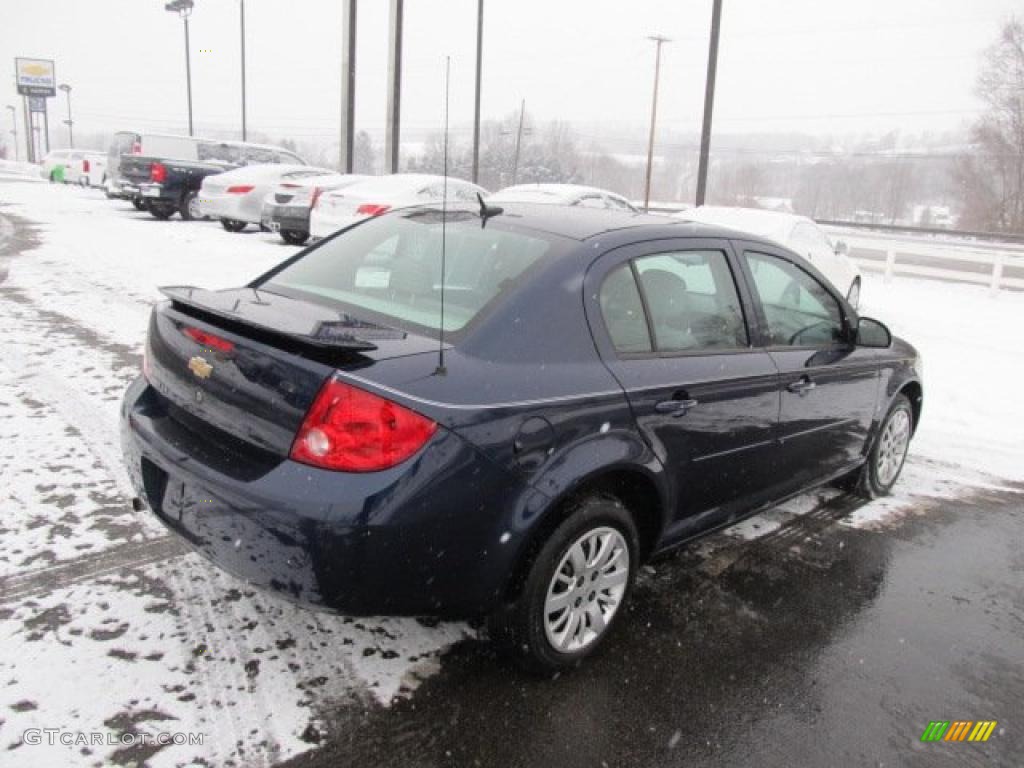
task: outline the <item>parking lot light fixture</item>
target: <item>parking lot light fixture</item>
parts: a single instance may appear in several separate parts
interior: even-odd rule
[[[184,23],[187,87],[189,136],[193,136],[192,98],[190,56],[189,29],[189,19],[194,6],[193,0],[172,0],[164,5],[166,11],[178,14]]]

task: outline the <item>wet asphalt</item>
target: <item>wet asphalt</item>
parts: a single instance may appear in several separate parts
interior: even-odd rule
[[[966,499],[927,504],[884,530],[853,529],[838,524],[859,502],[842,496],[755,541],[715,539],[712,546],[692,546],[656,562],[639,583],[629,610],[599,654],[571,673],[540,680],[497,657],[484,642],[466,641],[443,658],[441,672],[391,708],[345,701],[322,713],[329,735],[314,750],[287,763],[291,768],[327,766],[719,766],[1024,766],[1024,494],[987,493]],[[998,720],[988,743],[921,743],[920,738],[930,720]]]

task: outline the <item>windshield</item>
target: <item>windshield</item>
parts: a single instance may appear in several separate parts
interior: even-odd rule
[[[435,209],[415,209],[367,221],[309,251],[262,283],[263,288],[291,294],[300,293],[304,299],[337,305],[347,312],[386,324],[434,333],[441,328],[441,253],[442,231],[441,211]],[[555,241],[539,233],[511,231],[492,219],[483,228],[478,214],[464,211],[449,211],[446,235],[444,332],[462,331],[482,310],[515,285],[532,268],[549,256]]]

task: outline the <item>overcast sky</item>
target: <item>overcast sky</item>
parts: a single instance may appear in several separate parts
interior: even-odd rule
[[[724,0],[715,128],[724,132],[791,131],[822,133],[953,128],[970,119],[980,107],[972,91],[980,52],[995,38],[1002,20],[1021,5],[1009,0]],[[645,37],[655,32],[675,39],[664,49],[659,124],[663,129],[697,129],[701,118],[711,1],[705,0],[485,0],[483,117],[497,117],[517,109],[521,98],[534,118],[574,120],[585,132],[630,124],[642,131],[649,117],[654,47]],[[163,9],[163,0],[4,0],[0,16],[0,63],[8,74],[5,103],[18,103],[13,84],[13,57],[55,58],[58,80],[72,84],[75,119],[80,128],[184,130],[186,110],[182,22]],[[246,0],[250,130],[336,141],[339,119],[341,13],[339,0]],[[444,57],[452,56],[452,124],[465,126],[472,119],[476,0],[407,0],[402,119],[410,134],[441,125]],[[200,127],[230,129],[239,126],[239,0],[196,0],[191,29],[195,121]],[[356,126],[382,142],[387,44],[387,0],[359,0]],[[63,94],[51,108],[65,109]]]

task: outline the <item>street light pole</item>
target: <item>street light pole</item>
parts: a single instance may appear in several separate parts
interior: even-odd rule
[[[713,0],[711,31],[709,50],[703,122],[695,204],[700,207],[705,201],[708,171],[714,97],[719,41],[722,0]]]
[[[476,57],[475,97],[474,116],[473,141],[472,174],[472,180],[474,184],[479,182],[479,157],[481,101],[482,57],[483,27],[484,0],[478,0],[477,36]]]
[[[188,112],[189,136],[193,136],[192,98],[189,29],[189,20],[194,4],[193,0],[172,0],[164,5],[166,10],[173,13],[177,13],[184,23],[186,65]]]
[[[15,152],[15,161],[19,160],[20,156],[18,144],[17,127],[17,118],[15,105],[6,105],[6,109],[10,110],[12,122],[12,129],[11,133],[13,137],[13,144]]]
[[[68,118],[63,122],[67,125],[69,134],[69,144],[72,149],[74,148],[73,133],[73,123],[71,101],[71,86],[67,84],[62,84],[58,86],[60,90],[64,92],[66,96],[67,102]]]
[[[241,103],[242,111],[241,115],[242,121],[242,140],[247,141],[246,104],[246,65],[245,44],[246,40],[245,27],[245,0],[240,0],[241,53]]]
[[[650,127],[645,184],[644,207],[645,212],[649,207],[653,160],[653,154],[655,138],[660,69],[661,48],[663,44],[671,40],[665,36],[652,35],[647,38],[656,43],[656,55]]]
[[[339,160],[339,166],[342,173],[349,174],[354,173],[354,133],[356,69],[357,0],[342,0],[342,14],[343,20],[341,53],[342,57],[341,90],[341,122]]]
[[[400,129],[402,56],[404,16],[404,0],[390,0],[389,25],[389,50],[387,70],[387,102],[385,144],[385,165],[387,173],[394,174],[399,173],[400,149]]]

